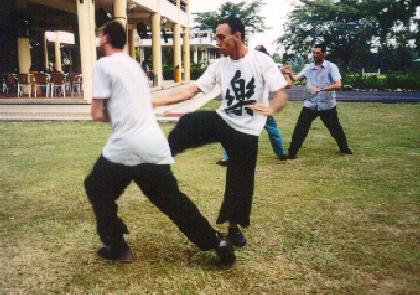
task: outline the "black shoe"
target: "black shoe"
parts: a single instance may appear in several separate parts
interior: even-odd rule
[[[220,262],[222,265],[229,266],[235,263],[236,259],[234,248],[230,243],[229,241],[224,238],[222,234],[218,233],[216,233],[216,245],[215,250],[218,256],[219,256]]]
[[[241,232],[239,228],[229,228],[228,230],[227,239],[235,246],[241,247],[246,245],[246,241],[247,242],[245,237]]]
[[[121,250],[117,250],[115,249],[111,246],[105,246],[100,248],[97,252],[98,255],[105,259],[118,262],[125,263],[131,263],[133,260],[133,256],[130,248],[127,245],[127,249]]]
[[[278,155],[279,160],[282,161],[286,161],[288,159],[288,155],[286,154],[280,154],[282,155]]]
[[[349,149],[351,148],[347,148],[343,150],[340,150],[340,154],[344,156],[349,155],[353,154],[351,153],[353,152]]]
[[[293,160],[297,158],[297,155],[295,154],[290,154],[289,152],[288,159]]]
[[[225,167],[227,166],[228,160],[224,158],[221,158],[220,160],[215,163],[219,165],[221,165],[219,166]]]

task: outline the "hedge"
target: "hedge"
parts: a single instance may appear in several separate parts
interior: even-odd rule
[[[343,76],[342,80],[344,85],[351,85],[353,89],[362,89],[369,90],[367,89],[386,90],[395,90],[399,89],[404,90],[420,90],[420,73],[415,73],[413,74],[400,74],[374,75],[348,74]]]

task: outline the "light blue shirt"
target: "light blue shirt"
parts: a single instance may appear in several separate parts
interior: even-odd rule
[[[341,80],[341,76],[338,69],[336,65],[325,59],[320,68],[316,68],[314,63],[307,65],[297,76],[303,76],[307,81],[305,88],[304,106],[314,110],[327,110],[331,109],[336,106],[335,91],[322,91],[312,94],[310,93],[309,88],[313,86],[321,89],[327,86],[334,84],[337,80]]]

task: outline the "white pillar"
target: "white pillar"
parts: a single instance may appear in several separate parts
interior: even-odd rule
[[[139,57],[140,61],[139,59],[140,64],[142,64],[145,58],[144,57],[144,48],[140,48],[139,46]]]
[[[49,56],[48,47],[48,39],[46,37],[46,32],[44,32],[44,64],[45,70],[48,70],[49,68],[49,61],[48,54]]]
[[[62,70],[61,56],[60,39],[60,33],[61,32],[57,31],[55,33],[55,70],[61,72]]]
[[[81,70],[83,77],[83,81],[84,99],[90,103],[92,99],[92,75],[94,63],[96,62],[96,44],[94,43],[95,29],[93,25],[94,21],[92,19],[94,12],[94,3],[91,1],[76,1],[77,5],[77,13],[79,26],[80,44]]]
[[[184,52],[184,81],[189,81],[190,79],[190,34],[189,27],[184,27],[183,45],[184,49],[183,54]]]
[[[193,57],[194,63],[197,64],[198,62],[198,50],[197,46],[194,46],[194,50]]]
[[[31,61],[30,48],[29,37],[28,32],[26,27],[24,28],[19,26],[18,31],[19,29],[18,44],[18,57],[19,73],[29,73],[29,72],[31,65]],[[16,4],[17,10],[20,11],[26,9],[27,9],[28,0],[19,0],[15,2]]]
[[[156,13],[158,12],[152,14],[152,54],[153,62],[152,60],[153,66],[153,86],[159,86],[161,85],[162,77],[162,65],[160,37],[161,28],[160,23],[160,13]]]
[[[114,8],[113,13],[114,11],[114,20],[120,22],[123,26],[127,33],[127,2],[129,1],[125,0],[114,0],[113,4]],[[124,46],[124,52],[128,54],[128,45]]]
[[[180,37],[180,25],[179,23],[175,23],[173,29],[173,40],[174,60],[174,69],[178,66],[180,71],[181,69],[181,56]],[[174,76],[174,80],[176,80],[175,78]]]

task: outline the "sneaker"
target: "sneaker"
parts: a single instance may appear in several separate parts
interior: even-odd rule
[[[229,228],[228,230],[227,239],[235,246],[241,247],[246,245],[246,241],[247,242],[245,237],[241,232],[239,228]]]
[[[103,258],[108,260],[113,261],[124,263],[131,263],[133,260],[133,256],[130,248],[128,246],[127,249],[118,251],[111,246],[105,246],[100,248],[97,252],[97,254]]]
[[[223,167],[226,167],[227,165],[228,160],[224,158],[221,158],[220,160],[215,163]]]
[[[216,252],[219,257],[220,261],[221,264],[227,266],[234,264],[236,260],[235,251],[234,253],[234,248],[230,243],[229,241],[224,238],[222,234],[218,233],[216,233],[216,241],[217,243],[215,249]]]
[[[286,154],[280,154],[282,155],[278,155],[279,160],[282,161],[286,161],[288,159],[288,155]]]

